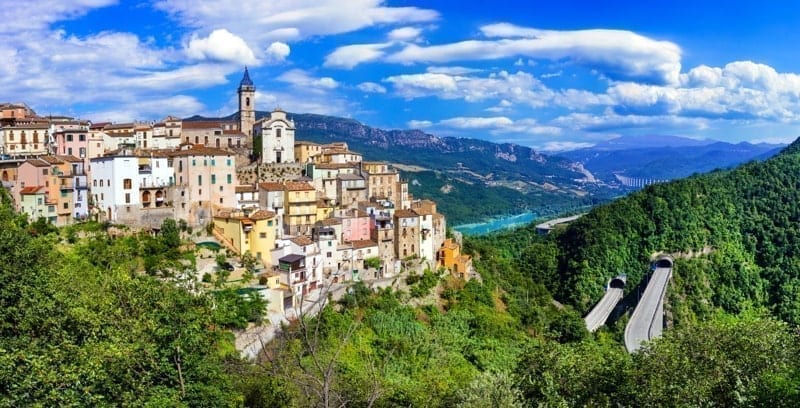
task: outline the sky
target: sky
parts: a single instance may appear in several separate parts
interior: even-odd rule
[[[269,111],[278,107],[293,113],[315,113],[346,117],[386,129],[418,128],[438,136],[470,137],[529,146],[546,151],[561,151],[588,146],[618,136],[674,135],[734,142],[790,142],[800,135],[800,29],[800,6],[790,1],[572,1],[525,1],[235,0],[157,0],[134,2],[107,0],[0,0],[0,102],[24,102],[41,115],[67,115],[88,120],[123,122],[199,115],[224,117],[237,109],[236,89],[246,65],[256,86],[256,109]]]

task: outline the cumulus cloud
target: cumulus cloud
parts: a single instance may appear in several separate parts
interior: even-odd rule
[[[384,6],[383,0],[351,0],[344,2],[337,0],[307,0],[285,1],[239,0],[233,7],[228,0],[214,0],[204,1],[200,7],[195,0],[160,0],[155,3],[156,7],[168,13],[176,22],[199,29],[210,30],[219,27],[236,27],[249,42],[258,43],[277,40],[288,41],[296,41],[311,37],[346,33],[381,24],[403,24],[435,21],[439,16],[437,11],[414,7],[394,7]]]
[[[534,107],[542,107],[553,103],[571,109],[605,104],[611,99],[604,95],[597,95],[587,91],[569,89],[557,91],[550,89],[532,75],[525,72],[510,73],[505,71],[501,71],[482,77],[433,73],[410,74],[387,77],[384,81],[391,84],[396,94],[407,99],[434,96],[444,99],[463,99],[469,102],[478,102],[488,100],[503,100]]]
[[[283,62],[289,55],[291,50],[288,44],[278,41],[277,41],[272,43],[266,48],[265,53],[265,59],[270,63],[274,63]]]
[[[800,76],[793,73],[778,73],[773,67],[748,61],[737,61],[728,64],[721,68],[701,65],[680,76],[680,86],[662,86],[625,82],[615,84],[609,88],[608,93],[616,107],[617,112],[647,115],[670,115],[724,119],[761,119],[783,121],[800,121]]]
[[[387,61],[407,64],[423,62],[439,63],[444,62],[478,60],[490,60],[514,57],[523,57],[553,60],[566,60],[592,68],[612,79],[624,79],[663,84],[674,84],[678,82],[681,66],[681,50],[676,44],[666,41],[657,41],[630,31],[601,29],[561,31],[526,28],[503,23],[484,26],[480,29],[489,40],[468,40],[454,43],[426,46],[410,44],[400,51],[386,57]]]
[[[357,85],[357,88],[363,92],[370,93],[378,93],[383,94],[387,91],[385,87],[379,84],[372,82],[364,82]]]
[[[225,29],[218,29],[211,32],[206,38],[193,37],[186,47],[186,54],[190,57],[197,60],[208,60],[224,62],[234,62],[248,64],[253,64],[257,61],[253,52],[244,40],[236,35]]]
[[[412,129],[424,129],[432,126],[433,124],[434,123],[428,120],[411,120],[407,122],[408,127]]]
[[[319,78],[311,76],[308,72],[300,69],[294,69],[285,72],[276,78],[277,80],[288,83],[296,87],[301,87],[322,90],[330,90],[338,87],[339,83],[330,77],[323,77]]]
[[[392,41],[399,41],[410,42],[418,39],[422,31],[421,29],[414,27],[402,27],[390,31],[388,35],[388,39]]]
[[[379,59],[385,54],[384,49],[393,45],[390,43],[378,43],[376,44],[358,44],[343,46],[338,48],[325,57],[324,67],[351,69],[359,64]]]

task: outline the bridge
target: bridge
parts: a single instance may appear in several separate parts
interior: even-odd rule
[[[616,173],[614,173],[615,178],[623,185],[629,187],[640,188],[645,187],[652,184],[668,182],[670,180],[660,179],[656,179],[636,177],[629,177]]]
[[[667,286],[672,274],[673,260],[670,256],[662,256],[656,261],[655,266],[649,281],[625,329],[624,340],[628,352],[632,353],[638,350],[644,342],[661,336],[663,328],[663,303]]]
[[[569,223],[581,217],[586,214],[579,214],[572,216],[566,217],[550,220],[540,224],[536,225],[536,232],[541,235],[547,234],[554,229],[556,225]]]
[[[620,275],[610,280],[605,294],[601,300],[595,306],[584,319],[586,323],[587,327],[590,332],[594,332],[605,323],[611,313],[619,302],[623,297],[623,292],[626,282],[626,275]]]

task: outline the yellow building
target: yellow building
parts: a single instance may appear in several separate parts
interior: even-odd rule
[[[248,214],[241,210],[222,210],[214,217],[215,235],[231,246],[241,255],[248,251],[265,265],[271,265],[271,250],[275,245],[275,213],[265,210],[258,210]]]
[[[315,162],[315,158],[322,153],[322,146],[316,143],[305,141],[296,141],[295,144],[294,155],[295,153],[295,162],[300,163],[311,163]]]
[[[305,235],[311,233],[311,229],[317,220],[317,193],[314,187],[308,182],[285,182],[285,194],[284,233],[291,235]]]
[[[455,276],[459,277],[465,280],[469,279],[472,268],[472,258],[468,255],[462,255],[460,246],[450,238],[447,238],[440,248],[437,255],[437,266],[446,268]]]

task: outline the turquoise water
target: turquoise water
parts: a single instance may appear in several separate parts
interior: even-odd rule
[[[195,244],[200,247],[204,247],[214,251],[221,249],[221,245],[219,243],[211,241],[207,241],[203,242],[199,242]]]
[[[521,214],[494,219],[486,222],[460,225],[454,227],[455,230],[466,235],[481,235],[496,231],[522,226],[528,224],[538,218],[536,213],[531,212],[527,212]]]

